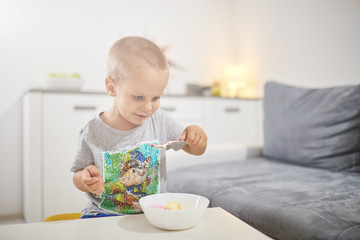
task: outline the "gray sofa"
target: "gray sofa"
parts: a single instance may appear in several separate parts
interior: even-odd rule
[[[264,143],[262,156],[240,161],[236,156],[224,162],[176,169],[168,173],[168,191],[194,193],[209,198],[211,207],[221,207],[260,231],[276,239],[360,239],[360,85],[318,89],[311,89],[290,86],[270,81],[265,87],[264,104]]]

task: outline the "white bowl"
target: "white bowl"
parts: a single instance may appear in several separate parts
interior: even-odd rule
[[[147,220],[154,226],[161,229],[172,230],[180,230],[190,228],[196,225],[201,219],[205,211],[209,204],[209,200],[202,196],[192,194],[180,193],[163,193],[161,194],[156,194],[143,197],[139,200],[139,202]],[[169,201],[176,201],[184,205],[186,209],[178,210],[168,210],[155,208],[150,206],[157,205],[165,206]]]
[[[43,84],[43,89],[48,90],[55,90],[74,91],[79,91],[81,88],[83,84],[83,81],[79,78],[58,78],[53,77],[53,78],[46,78]]]

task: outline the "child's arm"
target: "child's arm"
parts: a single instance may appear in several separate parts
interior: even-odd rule
[[[207,145],[207,136],[202,128],[196,125],[190,125],[184,130],[182,134],[179,138],[178,140],[184,140],[185,144],[186,144],[183,148],[183,150],[191,154],[196,155],[200,155],[204,153],[206,149]]]
[[[76,187],[80,190],[84,192],[89,192],[100,195],[104,190],[104,186],[103,181],[98,170],[94,165],[90,165],[84,169],[76,172],[73,177],[73,181]]]

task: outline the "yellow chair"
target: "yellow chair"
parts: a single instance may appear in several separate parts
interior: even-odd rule
[[[45,219],[45,222],[54,221],[70,220],[75,219],[80,219],[81,217],[81,213],[65,213],[67,214],[62,214],[54,215],[50,216]]]

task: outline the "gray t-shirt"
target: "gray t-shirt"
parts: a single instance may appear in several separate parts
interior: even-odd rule
[[[103,156],[104,152],[115,152],[121,149],[135,146],[141,142],[156,141],[160,144],[165,144],[166,142],[178,139],[184,130],[184,127],[167,114],[164,110],[159,109],[141,125],[129,131],[122,131],[112,128],[102,121],[100,114],[95,116],[80,132],[78,144],[78,150],[73,164],[71,168],[71,172],[76,172],[85,168],[90,165],[95,165],[98,169],[103,179]],[[81,211],[82,215],[96,215],[97,213],[114,214],[117,213],[100,208],[99,206],[102,199],[98,196],[91,193],[85,193],[90,200],[86,208]],[[166,153],[165,149],[160,149],[160,192],[165,192],[166,188]],[[172,148],[178,150],[184,146],[184,142]]]

